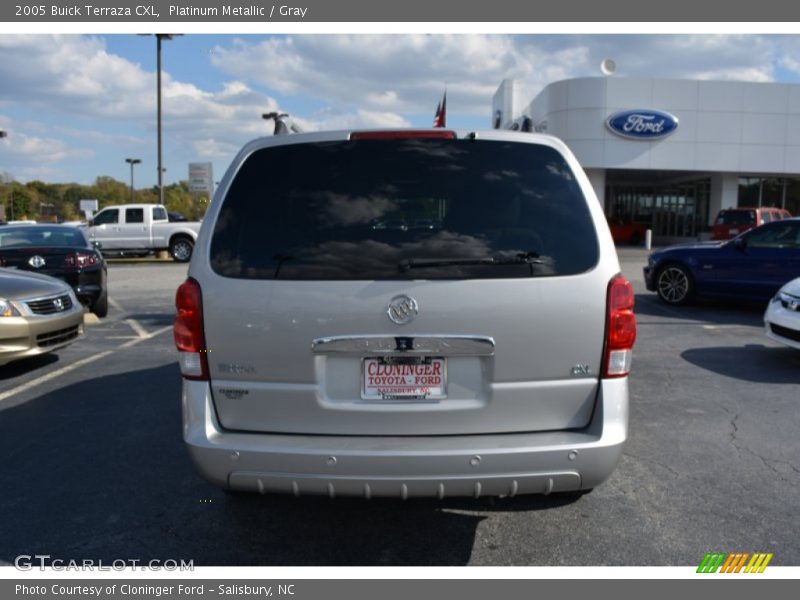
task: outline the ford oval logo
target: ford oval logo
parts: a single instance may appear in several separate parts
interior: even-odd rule
[[[610,116],[606,122],[607,127],[616,134],[626,138],[647,140],[663,138],[674,132],[678,126],[678,119],[674,115],[660,111],[647,109],[629,110],[616,113]]]

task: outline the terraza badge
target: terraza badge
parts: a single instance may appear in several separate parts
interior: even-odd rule
[[[610,116],[606,121],[607,127],[614,133],[625,138],[643,140],[661,139],[671,134],[678,128],[678,118],[669,113],[650,109],[637,109],[618,112]]]

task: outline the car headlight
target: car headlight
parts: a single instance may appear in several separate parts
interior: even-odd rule
[[[794,311],[793,307],[797,306],[800,302],[800,298],[786,293],[782,291],[778,291],[774,297],[773,296],[772,302],[781,302],[784,307],[791,307]]]
[[[0,298],[0,317],[9,317],[20,316],[20,313],[14,305],[10,301]]]

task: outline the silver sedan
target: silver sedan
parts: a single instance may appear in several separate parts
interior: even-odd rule
[[[83,318],[84,310],[69,285],[48,276],[0,268],[0,366],[15,360],[54,351],[67,346],[83,335]]]

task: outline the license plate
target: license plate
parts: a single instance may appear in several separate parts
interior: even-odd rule
[[[438,400],[446,397],[446,358],[427,358],[411,361],[395,361],[382,358],[365,358],[362,364],[362,400]]]
[[[731,228],[733,229],[729,229],[729,235],[734,236],[739,234],[739,230],[735,228]]]

